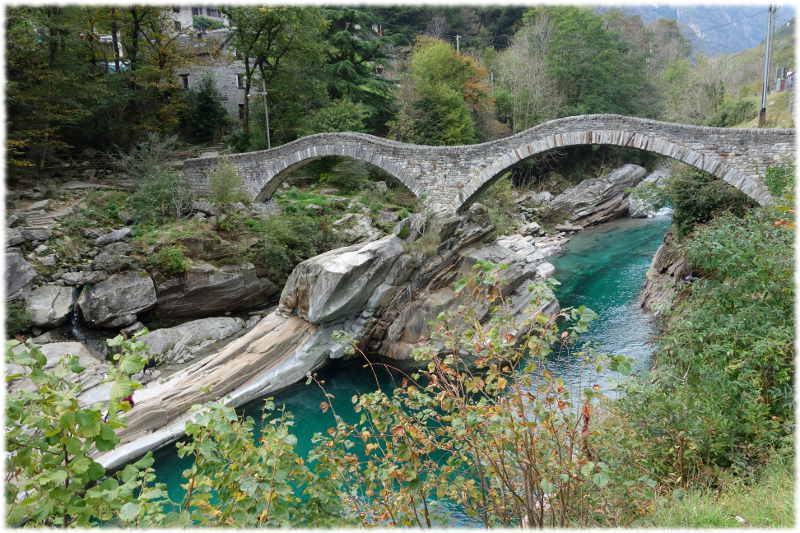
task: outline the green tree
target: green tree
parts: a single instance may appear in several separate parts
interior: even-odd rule
[[[209,142],[216,138],[221,130],[225,128],[229,122],[228,115],[221,102],[221,97],[217,90],[213,81],[210,76],[203,76],[198,88],[187,91],[185,98],[187,105],[180,117],[180,128],[183,134],[190,140],[194,142]]]
[[[241,7],[226,7],[222,10],[228,17],[231,24],[231,45],[241,54],[245,69],[243,83],[245,103],[244,107],[243,128],[245,137],[250,135],[250,97],[256,74],[268,90],[272,88],[273,83],[288,63],[301,62],[314,65],[320,65],[322,54],[322,44],[317,36],[325,27],[326,23],[319,8],[303,7]]]
[[[597,113],[617,113],[629,115],[647,114],[648,110],[642,107],[642,91],[645,86],[645,65],[644,56],[636,51],[615,32],[606,29],[603,18],[588,8],[574,7],[543,7],[530,9],[523,19],[529,23],[545,16],[552,24],[546,61],[548,72],[557,81],[559,90],[565,100],[564,115],[571,115]]]
[[[429,37],[420,37],[417,42],[411,56],[408,75],[402,83],[398,93],[400,108],[397,116],[390,125],[390,136],[408,142],[437,145],[450,144],[469,144],[478,141],[476,118],[479,113],[487,109],[489,102],[488,88],[485,83],[487,73],[474,59],[458,55],[452,47],[443,41]]]

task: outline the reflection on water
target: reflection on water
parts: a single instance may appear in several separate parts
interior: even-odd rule
[[[593,343],[600,351],[632,357],[636,362],[634,369],[641,372],[649,367],[651,348],[647,343],[652,333],[651,319],[638,307],[638,294],[651,259],[659,245],[670,222],[666,216],[652,219],[625,219],[582,232],[568,243],[565,254],[552,261],[556,268],[555,277],[562,283],[556,293],[563,307],[584,305],[594,310],[599,315],[584,338]],[[305,457],[312,446],[311,437],[316,433],[325,431],[333,422],[332,412],[321,413],[319,405],[323,398],[317,386],[300,383],[290,387],[275,396],[276,404],[293,413],[295,418],[294,433],[298,437],[297,451]],[[350,422],[357,420],[351,401],[352,395],[375,390],[373,373],[358,361],[335,361],[317,375],[325,381],[326,390],[335,396],[331,401],[339,416]],[[617,378],[611,373],[597,375],[589,371],[572,356],[564,356],[551,361],[550,370],[561,376],[571,388],[580,389],[598,382],[607,391]],[[190,465],[189,459],[178,459],[174,445],[155,452],[158,480],[166,483],[171,497],[179,501],[183,496],[181,472]],[[477,525],[455,509],[449,509],[450,523],[440,525],[463,526]],[[243,412],[259,421],[263,402],[257,400],[242,408]],[[395,379],[387,372],[377,374],[382,387],[389,392],[395,385]]]

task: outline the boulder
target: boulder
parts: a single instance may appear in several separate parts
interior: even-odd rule
[[[103,271],[113,273],[121,271],[129,267],[131,263],[131,259],[127,256],[132,250],[131,244],[121,242],[114,242],[107,245],[97,254],[92,262],[92,269],[96,271]]]
[[[349,213],[333,222],[332,227],[334,232],[347,244],[352,244],[376,239],[381,236],[381,232],[372,226],[371,220],[367,215],[359,213]]]
[[[246,323],[242,319],[230,317],[216,317],[196,320],[185,323],[175,327],[158,329],[138,338],[146,345],[151,355],[155,357],[158,362],[169,364],[184,363],[194,358],[204,349],[210,345],[228,338],[242,331]]]
[[[77,271],[75,272],[66,272],[61,277],[61,281],[67,285],[80,286],[87,284],[91,284],[98,283],[108,278],[108,276],[105,272],[99,271]]]
[[[155,286],[152,280],[146,272],[140,271],[134,271],[114,275],[103,281],[91,287],[84,287],[78,299],[78,304],[87,323],[95,327],[117,327],[126,326],[135,322],[137,313],[153,308],[157,302]]]
[[[564,214],[568,221],[585,227],[603,222],[626,215],[628,211],[628,194],[626,190],[638,184],[644,177],[647,172],[642,166],[627,164],[602,177],[586,180],[575,186],[568,189],[553,199],[550,204],[550,208],[555,211]]]
[[[377,287],[383,283],[397,259],[403,252],[403,241],[395,235],[390,235],[381,239],[364,244],[333,250],[311,258],[299,264],[290,275],[282,292],[279,304],[279,313],[286,316],[294,314],[303,318],[314,324],[323,324],[358,315]]]
[[[197,318],[217,315],[230,311],[244,310],[263,306],[280,291],[280,287],[268,279],[258,277],[254,265],[249,263],[219,267],[200,261],[193,261],[187,271],[179,277],[159,283],[157,288],[158,298],[156,313],[160,316],[172,318]]]
[[[61,358],[68,354],[78,356],[79,363],[85,370],[78,374],[69,374],[70,378],[81,387],[82,391],[98,385],[105,379],[108,369],[106,364],[97,359],[84,344],[77,342],[53,342],[39,346],[47,361],[45,368],[53,368]],[[28,377],[20,377],[9,383],[9,389],[13,391],[18,389],[35,390],[35,385]],[[6,365],[6,374],[24,374],[24,367],[12,363]],[[13,350],[18,353],[25,348],[18,346]]]
[[[218,213],[218,209],[208,201],[194,201],[191,205],[192,210],[202,213],[209,216],[216,216]]]
[[[72,307],[75,301],[74,288],[59,285],[49,284],[37,288],[25,297],[27,305],[27,309],[30,314],[33,325],[41,327],[54,327],[62,324],[67,318],[72,310]]]
[[[95,243],[97,245],[105,245],[113,243],[127,239],[132,237],[133,233],[132,229],[129,227],[125,227],[120,229],[109,232],[96,238]]]
[[[16,297],[37,278],[38,274],[32,265],[25,260],[22,254],[18,251],[6,251],[6,299],[12,299]]]
[[[19,229],[13,228],[7,228],[6,233],[6,247],[15,246],[22,243],[26,241],[26,240],[22,233]]]
[[[26,227],[21,230],[22,235],[25,241],[45,241],[49,239],[52,233],[52,229],[46,228]]]

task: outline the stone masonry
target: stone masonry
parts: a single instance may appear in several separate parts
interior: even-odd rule
[[[327,156],[343,156],[373,164],[394,176],[436,212],[460,211],[470,205],[480,193],[517,162],[547,150],[578,145],[612,145],[636,148],[666,156],[710,173],[737,188],[761,204],[769,203],[771,197],[763,181],[766,168],[794,157],[795,129],[741,129],[692,126],[617,115],[605,114],[576,116],[552,120],[509,137],[473,145],[437,147],[408,144],[359,133],[324,133],[307,136],[273,149],[232,155],[230,159],[242,178],[246,192],[255,200],[267,200],[283,181],[287,173],[315,159]],[[184,174],[191,187],[200,194],[208,192],[209,177],[217,163],[216,156],[186,160],[183,166]]]

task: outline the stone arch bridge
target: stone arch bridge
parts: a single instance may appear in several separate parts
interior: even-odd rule
[[[553,120],[508,137],[474,145],[436,147],[402,143],[361,133],[324,133],[307,136],[273,149],[230,155],[229,159],[242,178],[246,192],[253,200],[266,200],[276,191],[289,172],[321,157],[344,156],[372,164],[391,174],[437,212],[451,212],[463,209],[510,167],[528,157],[554,149],[579,145],[610,145],[635,148],[669,157],[710,173],[737,188],[761,204],[768,203],[771,198],[763,180],[766,168],[795,156],[795,129],[738,129],[692,126],[617,115],[577,115]],[[217,164],[218,157],[187,159],[183,165],[184,173],[194,192],[204,193],[208,191],[210,173]]]

